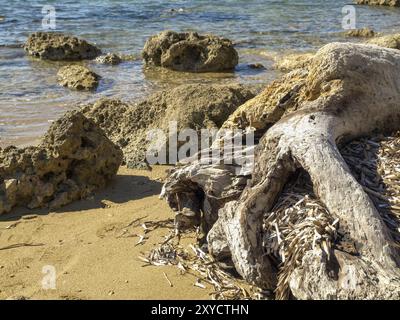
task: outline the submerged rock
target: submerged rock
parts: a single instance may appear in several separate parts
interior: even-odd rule
[[[96,62],[103,64],[116,65],[121,63],[122,61],[121,57],[118,55],[114,53],[108,53],[108,54],[100,56],[96,58]]]
[[[400,6],[400,0],[356,0],[356,4],[375,5],[393,6]]]
[[[377,45],[383,47],[394,49],[399,49],[400,51],[400,34],[389,34],[391,35],[387,35],[379,37],[372,39],[367,42],[368,44],[372,44]]]
[[[70,65],[62,67],[59,71],[57,75],[60,84],[66,87],[77,90],[88,91],[94,90],[98,87],[100,76],[83,66],[79,65]]]
[[[73,201],[86,197],[94,191],[105,186],[108,181],[115,176],[122,160],[122,151],[108,139],[103,132],[93,121],[88,119],[79,111],[72,111],[67,113],[52,125],[37,147],[31,147],[20,149],[12,146],[0,150],[0,214],[8,212],[15,206],[27,206],[31,208],[48,207],[52,209],[56,209]]]
[[[368,28],[361,28],[363,29],[358,29],[350,30],[346,32],[346,36],[351,37],[363,37],[367,38],[370,37],[374,37],[376,34],[372,29]]]
[[[200,35],[194,32],[186,33],[178,33],[170,31],[165,31],[148,39],[144,47],[142,55],[144,60],[147,65],[159,66],[178,71],[201,72],[214,72],[234,69],[238,62],[238,54],[234,48],[230,40],[211,35]]]
[[[131,168],[142,168],[150,142],[146,139],[150,129],[161,129],[164,134],[168,132],[170,122],[176,121],[178,131],[187,128],[195,129],[198,133],[202,128],[219,128],[229,116],[241,105],[255,95],[251,90],[239,85],[218,85],[192,84],[190,85],[182,85],[175,88],[156,93],[140,103],[133,104],[125,103],[119,100],[102,99],[92,105],[85,106],[82,110],[86,116],[92,119],[104,130],[108,137],[120,147],[124,153],[125,163]]]
[[[54,60],[64,60],[75,61],[87,59],[93,59],[100,55],[102,50],[84,40],[75,37],[53,32],[37,32],[30,35],[24,46],[25,51],[30,55],[41,59]]]
[[[260,63],[252,63],[247,65],[249,66],[248,67],[251,69],[266,69],[264,65]]]

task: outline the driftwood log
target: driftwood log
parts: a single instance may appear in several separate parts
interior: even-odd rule
[[[269,85],[260,95],[242,105],[224,124],[225,128],[245,129],[251,127],[262,137],[256,147],[253,171],[237,175],[237,165],[211,164],[202,164],[198,161],[174,169],[164,186],[162,194],[173,209],[190,220],[203,219],[207,224],[209,252],[219,259],[231,257],[236,269],[248,282],[266,289],[275,289],[277,284],[277,266],[264,251],[262,219],[269,214],[289,177],[298,169],[304,169],[310,177],[315,194],[326,207],[333,220],[338,219],[341,227],[356,245],[357,254],[352,254],[333,248],[315,248],[305,253],[300,264],[292,273],[289,280],[290,289],[294,297],[300,299],[373,299],[400,298],[399,253],[387,228],[369,197],[354,177],[339,151],[338,145],[356,138],[378,132],[389,132],[400,129],[400,51],[370,45],[333,43],[322,48],[304,68],[295,70]]]

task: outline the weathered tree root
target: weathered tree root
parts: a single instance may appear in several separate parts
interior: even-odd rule
[[[206,173],[198,162],[177,170],[169,177],[163,192],[169,200],[180,193],[184,193],[189,183],[196,191],[190,201],[202,209],[210,197],[215,197],[214,190],[207,181],[219,181],[219,189],[228,194],[231,189],[237,200],[228,201],[217,192],[213,208],[203,211],[204,216],[218,211],[218,219],[208,236],[210,252],[216,256],[230,254],[237,270],[248,282],[264,288],[273,289],[276,285],[276,268],[264,251],[262,244],[262,219],[269,213],[288,178],[295,170],[302,168],[310,175],[314,190],[333,218],[338,218],[341,227],[356,244],[358,257],[334,249],[328,254],[323,250],[315,249],[305,253],[300,267],[296,268],[290,278],[290,289],[296,298],[307,299],[348,298],[363,299],[400,298],[399,254],[394,246],[392,237],[371,200],[353,176],[338,150],[337,144],[371,133],[398,130],[400,125],[400,54],[397,50],[384,49],[373,46],[350,44],[330,44],[320,50],[305,69],[295,70],[283,79],[272,84],[260,95],[239,108],[226,123],[225,127],[245,128],[250,125],[259,131],[267,130],[257,147],[255,168],[245,190],[232,184],[237,178],[226,167],[221,166],[217,175],[209,165]],[[182,204],[174,206],[182,208]]]

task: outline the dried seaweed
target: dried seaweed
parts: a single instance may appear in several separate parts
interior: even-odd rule
[[[301,266],[301,260],[305,252],[319,246],[329,254],[334,240],[336,236],[336,226],[338,221],[333,221],[327,210],[317,199],[314,195],[311,186],[303,172],[295,180],[288,184],[271,212],[265,216],[264,225],[264,234],[263,243],[267,254],[273,257],[275,261],[280,261],[277,287],[275,293],[277,299],[287,299],[290,297],[289,282],[290,276],[296,267]]]
[[[147,265],[162,266],[171,265],[176,267],[180,270],[181,274],[190,274],[196,277],[197,281],[192,285],[205,290],[209,285],[214,290],[211,295],[213,299],[223,300],[244,299],[260,299],[266,297],[260,289],[251,287],[241,280],[222,269],[218,263],[213,258],[198,247],[190,244],[186,249],[178,243],[161,244],[150,252],[146,257],[139,257]]]
[[[390,136],[379,136],[368,139],[366,138],[355,141],[343,148],[342,153],[353,174],[369,195],[371,199],[380,213],[383,220],[391,232],[395,242],[400,243],[400,131]]]
[[[279,265],[278,283],[275,291],[276,299],[286,299],[290,298],[289,280],[292,273],[301,264],[304,253],[318,246],[329,255],[332,247],[336,246],[338,232],[339,220],[335,220],[314,194],[309,179],[305,173],[301,173],[296,179],[288,183],[279,198],[272,212],[266,214],[264,222],[264,246],[267,254],[276,259]],[[398,243],[400,239],[400,131],[392,136],[387,137],[379,136],[371,138],[363,138],[350,142],[341,149],[341,153],[355,177],[364,188],[380,213],[383,220],[391,231],[394,239]]]

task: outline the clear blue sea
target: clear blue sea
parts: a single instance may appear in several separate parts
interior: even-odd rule
[[[290,52],[314,50],[328,42],[346,40],[342,35],[342,7],[352,1],[303,0],[299,1],[248,0],[146,1],[139,0],[125,1],[116,0],[88,1],[44,1],[0,0],[0,147],[10,144],[23,145],[33,143],[48,127],[50,122],[74,106],[106,96],[118,97],[127,100],[139,100],[157,89],[189,82],[219,82],[266,83],[278,75],[273,69],[271,58]],[[56,10],[56,30],[79,36],[96,44],[105,52],[113,52],[133,55],[138,59],[115,66],[103,66],[90,61],[84,63],[102,76],[101,85],[95,94],[73,92],[58,85],[56,79],[57,70],[63,63],[38,61],[26,56],[20,47],[30,33],[42,29],[43,5],[53,5]],[[199,75],[143,70],[140,53],[147,37],[166,29],[211,33],[229,38],[235,42],[240,55],[240,63],[234,74],[217,74]],[[376,31],[388,33],[400,31],[400,8],[356,6],[357,28],[370,27]],[[268,67],[263,71],[256,71],[248,68],[246,64],[259,62]]]

